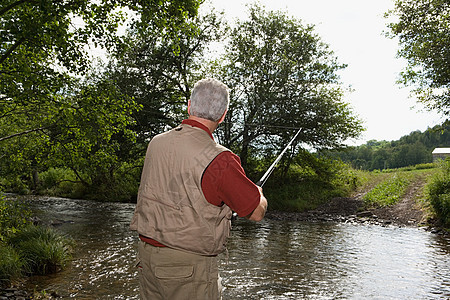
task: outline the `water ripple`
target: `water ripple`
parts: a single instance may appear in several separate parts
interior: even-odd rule
[[[256,224],[239,218],[233,225],[232,236],[229,242],[229,254],[221,256],[220,270],[225,288],[224,299],[417,299],[450,299],[450,248],[448,238],[437,236],[420,229],[325,223],[304,223],[267,220]],[[73,264],[66,270],[56,275],[36,277],[30,280],[30,286],[55,291],[65,298],[90,299],[138,299],[137,273],[134,264],[136,257],[136,235],[127,229],[135,205],[115,203],[97,203],[88,201],[38,197],[32,200],[34,209],[45,222],[51,223],[55,220],[59,220],[57,228],[73,237],[77,243]]]

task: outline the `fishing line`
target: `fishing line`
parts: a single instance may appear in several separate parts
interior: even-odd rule
[[[240,124],[238,125],[245,126],[262,127],[274,128],[287,129],[294,129],[298,130],[300,128],[296,127],[283,126],[277,125],[267,125],[261,124],[243,123],[245,124]],[[235,124],[237,123],[229,122],[223,122],[223,124]]]

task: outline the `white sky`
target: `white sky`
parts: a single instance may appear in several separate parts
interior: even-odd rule
[[[265,6],[266,10],[281,10],[292,16],[302,20],[304,24],[315,24],[315,31],[337,56],[340,63],[344,63],[349,66],[339,73],[344,84],[352,87],[355,91],[347,95],[345,100],[352,106],[356,114],[364,121],[365,131],[360,139],[348,143],[358,145],[372,139],[381,140],[395,140],[416,130],[424,131],[429,127],[440,124],[444,121],[438,114],[421,110],[414,99],[409,97],[409,93],[407,89],[395,83],[406,62],[396,57],[398,46],[397,41],[385,37],[383,32],[388,30],[386,26],[387,20],[383,17],[384,13],[393,7],[393,0],[260,0],[259,3]],[[219,11],[223,10],[230,21],[238,19],[244,21],[247,17],[246,3],[254,3],[254,0],[210,0],[215,8]]]

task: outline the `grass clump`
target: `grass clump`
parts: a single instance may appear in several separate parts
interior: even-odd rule
[[[12,280],[18,279],[22,276],[23,266],[23,262],[20,257],[19,253],[11,246],[4,243],[0,243],[0,287],[5,286]]]
[[[54,273],[65,267],[71,258],[71,250],[74,242],[69,238],[56,232],[52,228],[30,225],[14,235],[9,239],[9,243],[18,251],[23,261],[25,271],[30,274],[41,274]]]
[[[0,286],[6,286],[15,280],[25,275],[42,274],[54,273],[67,265],[71,258],[71,250],[74,244],[72,239],[60,234],[51,228],[33,225],[30,220],[31,214],[25,203],[18,199],[7,199],[0,194]]]

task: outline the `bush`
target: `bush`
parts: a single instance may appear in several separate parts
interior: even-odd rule
[[[20,230],[24,227],[30,224],[30,220],[31,212],[26,206],[25,202],[18,199],[7,199],[3,197],[5,196],[0,196],[0,241],[4,240],[10,235],[15,233]]]
[[[21,176],[15,175],[8,175],[10,176],[2,177],[0,179],[0,189],[4,191],[8,191],[14,193],[22,195],[25,195],[30,194],[30,190],[28,185],[27,183],[27,179]]]
[[[284,176],[279,173],[274,173],[272,178],[268,180],[264,192],[269,199],[271,199],[269,207],[275,210],[300,211],[313,209],[327,201],[335,197],[339,197],[348,196],[357,186],[361,184],[355,171],[341,161],[309,153],[305,151],[297,156],[293,164],[291,164],[287,172]]]
[[[69,169],[61,168],[49,168],[48,170],[43,172],[39,173],[39,178],[38,193],[53,196],[68,197],[77,198],[83,195],[84,191],[84,187],[77,179],[73,171]]]
[[[138,189],[141,172],[141,167],[134,167],[124,162],[114,173],[106,174],[102,174],[90,179],[92,182],[88,181],[84,186],[76,177],[72,170],[61,168],[51,168],[39,174],[40,182],[38,191],[40,194],[63,197],[74,198],[80,198],[101,201],[111,201],[128,202],[136,197]]]
[[[27,273],[34,274],[42,274],[53,273],[66,266],[66,264],[71,260],[71,250],[74,242],[69,238],[59,234],[54,229],[38,226],[30,225],[14,235],[9,239],[9,243],[17,250],[24,264],[24,268]]]
[[[436,173],[431,179],[431,180],[427,186],[427,193],[429,201],[435,212],[438,219],[442,222],[444,226],[449,227],[450,225],[450,158],[440,162],[440,172]]]

